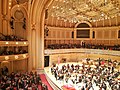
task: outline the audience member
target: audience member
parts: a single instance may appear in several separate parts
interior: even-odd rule
[[[41,89],[42,88],[42,83],[40,77],[36,72],[34,74],[33,72],[27,73],[29,72],[23,73],[19,73],[21,72],[16,73],[12,72],[12,73],[8,75],[4,74],[6,75],[3,74],[0,79],[0,90],[38,90],[38,86],[41,85]],[[48,87],[44,85],[45,87],[46,88]],[[42,89],[43,90],[48,90],[46,89]],[[6,72],[8,72],[7,69]]]

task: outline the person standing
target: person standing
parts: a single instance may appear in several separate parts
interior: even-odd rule
[[[4,66],[3,71],[6,76],[9,72],[8,68],[6,67],[8,66]]]
[[[2,67],[0,73],[2,75],[4,75],[4,71]]]

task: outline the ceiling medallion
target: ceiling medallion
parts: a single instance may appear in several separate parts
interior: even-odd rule
[[[76,23],[82,21],[87,21],[92,22],[108,19],[113,18],[119,16],[120,16],[120,1],[118,0],[55,0],[53,3],[51,8],[49,9],[48,10],[49,16],[56,17],[59,19],[63,19],[62,20],[71,22]]]

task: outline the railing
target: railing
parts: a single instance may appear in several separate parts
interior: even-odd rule
[[[81,53],[94,54],[100,54],[107,55],[120,56],[120,51],[107,50],[95,49],[87,49],[81,48],[79,49],[46,49],[45,52],[46,55],[56,54],[69,53]]]
[[[47,70],[49,70],[49,67],[46,67],[44,70],[45,75],[47,80],[51,86],[54,90],[63,90],[59,85],[56,80],[56,82],[52,82],[54,81],[51,79],[55,78],[55,77],[52,76],[53,78],[51,78],[51,75],[49,74]],[[58,85],[57,86],[57,84],[58,84]]]
[[[0,41],[0,46],[28,46],[28,41]]]
[[[28,43],[29,45],[28,41],[0,41],[0,62],[4,61],[8,61],[21,60],[25,59],[29,57],[28,52]],[[20,49],[18,48],[21,47]]]

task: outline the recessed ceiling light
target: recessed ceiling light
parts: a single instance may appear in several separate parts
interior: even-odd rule
[[[104,16],[104,14],[101,14],[101,16]]]
[[[55,8],[55,6],[52,7]]]

